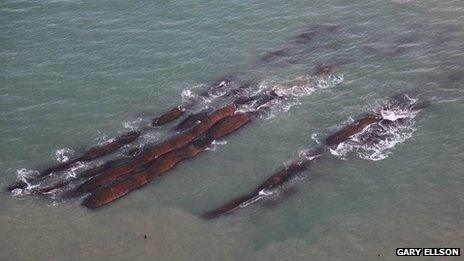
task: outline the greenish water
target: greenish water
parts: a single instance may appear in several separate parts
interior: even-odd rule
[[[227,143],[179,165],[165,177],[101,210],[91,211],[79,205],[79,201],[19,196],[3,193],[0,202],[0,257],[18,260],[102,260],[350,260],[393,259],[396,247],[464,247],[464,138],[464,96],[463,85],[464,63],[464,2],[459,0],[377,1],[343,1],[178,1],[174,3],[157,3],[151,1],[4,1],[0,3],[0,139],[0,185],[4,187],[16,180],[19,169],[37,170],[52,164],[62,149],[72,149],[77,153],[87,147],[124,132],[142,119],[149,119],[182,102],[181,92],[213,81],[232,72],[260,78],[267,86],[305,74],[319,64],[337,61],[350,61],[335,69],[335,74],[344,78],[342,83],[299,98],[228,137]],[[418,90],[438,98],[415,118],[412,135],[382,153],[389,157],[375,162],[350,152],[342,160],[335,156],[324,157],[308,172],[291,182],[291,193],[255,204],[226,217],[210,221],[199,218],[201,214],[234,197],[250,191],[305,148],[310,148],[351,119],[372,108],[386,97],[406,90]],[[271,51],[287,47],[304,50],[289,43],[303,29],[319,24],[340,25],[341,32],[319,40],[318,44],[327,43],[329,47],[293,54],[294,63],[256,65],[259,57]],[[143,141],[160,140],[168,134],[162,130],[150,133]]]

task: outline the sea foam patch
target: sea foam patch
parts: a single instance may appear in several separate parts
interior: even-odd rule
[[[391,155],[393,150],[396,145],[402,143],[411,137],[416,130],[415,125],[415,118],[419,112],[419,110],[414,110],[407,106],[391,106],[388,104],[384,106],[376,112],[381,116],[383,120],[372,124],[346,141],[341,143],[335,148],[331,148],[330,152],[334,155],[344,160],[348,153],[354,152],[361,158],[368,160],[376,161],[384,159]],[[410,99],[411,104],[414,104],[418,101],[414,99]]]
[[[68,161],[73,154],[74,154],[74,150],[73,150],[69,148],[60,148],[62,149],[57,149],[54,153],[53,158],[57,161],[61,163],[64,162]]]

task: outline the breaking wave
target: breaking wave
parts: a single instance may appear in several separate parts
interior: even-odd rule
[[[217,146],[222,146],[227,144],[227,141],[226,140],[222,140],[220,141],[214,140],[211,145],[207,148],[205,149],[208,151],[214,151],[219,147]]]
[[[293,107],[301,104],[301,98],[308,96],[321,89],[331,88],[343,83],[344,79],[343,75],[321,75],[319,76],[306,76],[300,77],[292,81],[274,84],[265,82],[260,85],[260,90],[274,90],[276,94],[282,98],[273,101],[267,113],[261,116],[266,119],[271,119],[281,114],[286,113]]]
[[[60,163],[68,161],[73,154],[74,154],[74,150],[73,150],[69,148],[63,148],[56,150],[53,157],[56,161],[60,162]]]
[[[215,102],[217,102],[218,98],[224,94],[222,93],[218,93],[212,94],[206,91],[206,84],[198,84],[196,85],[190,86],[184,89],[181,94],[182,103],[184,107],[193,112],[196,112],[210,107],[214,107]]]
[[[212,92],[207,92],[205,83],[191,86],[184,89],[181,95],[183,105],[189,110],[193,112],[197,112],[206,108],[218,108],[230,102],[239,97],[250,97],[256,95],[265,94],[272,91],[283,99],[272,100],[266,107],[270,108],[265,114],[264,118],[272,118],[281,113],[288,112],[291,107],[300,104],[299,98],[310,95],[320,89],[326,89],[336,86],[344,81],[343,75],[328,75],[308,76],[304,76],[285,82],[277,83],[264,80],[257,83],[255,88],[242,88],[237,82],[227,83],[227,88],[223,88]],[[257,109],[251,104],[249,105],[243,105],[239,111],[253,111]],[[208,95],[205,95],[206,91]]]
[[[123,127],[132,131],[139,129],[139,127],[144,120],[143,118],[139,117],[134,120],[129,121],[125,121],[123,124]]]
[[[328,75],[326,76],[306,76],[298,78],[295,81],[276,85],[276,93],[280,96],[285,96],[302,97],[307,96],[311,94],[315,91],[321,89],[326,89],[334,86],[343,82],[343,75]]]
[[[384,159],[391,155],[393,150],[396,145],[402,143],[411,137],[416,130],[414,126],[416,117],[419,111],[410,109],[400,106],[384,106],[377,112],[385,119],[371,125],[358,134],[354,135],[348,140],[339,144],[336,148],[331,148],[330,152],[334,155],[344,160],[349,153],[353,152],[362,159],[377,161]],[[411,103],[416,103],[418,100],[411,99]]]

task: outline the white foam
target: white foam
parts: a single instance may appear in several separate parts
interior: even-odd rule
[[[214,151],[219,147],[217,146],[222,146],[227,144],[227,141],[225,140],[220,141],[214,140],[210,146],[205,149],[208,151]]]
[[[196,97],[192,91],[192,90],[186,88],[186,89],[183,90],[181,94],[182,99],[184,99],[188,100],[192,99]]]
[[[373,124],[365,129],[361,132],[353,136],[348,140],[339,144],[336,148],[330,148],[330,152],[334,155],[342,159],[346,159],[346,155],[351,152],[355,152],[360,158],[368,160],[376,161],[384,159],[392,154],[392,150],[396,145],[401,143],[410,138],[415,131],[414,124],[414,119],[418,112],[411,110],[394,108],[392,109],[382,109],[381,115],[387,120],[394,121],[402,119],[401,123],[395,123],[388,125],[383,125],[382,122]]]
[[[349,143],[345,142],[338,144],[336,148],[329,148],[330,153],[338,157],[343,160],[346,160],[346,156],[348,153],[349,152],[353,150],[353,148]]]
[[[82,169],[88,166],[90,164],[82,162],[77,162],[77,163],[72,165],[66,172],[66,178],[76,178],[77,174],[77,171]]]
[[[126,121],[123,123],[123,127],[132,131],[137,130],[141,123],[143,122],[143,118],[139,117],[139,118],[130,121]]]
[[[298,152],[298,156],[305,159],[310,161],[317,158],[321,156],[321,154],[316,152],[317,151],[309,150],[302,150]]]
[[[27,183],[27,187],[23,188],[24,189],[17,188],[13,190],[12,191],[13,196],[23,196],[32,194],[32,191],[36,188],[40,186],[38,184],[34,185]]]
[[[344,78],[343,74],[339,74],[341,75],[332,75],[321,77],[317,77],[316,84],[317,88],[322,89],[324,89],[336,86],[337,85],[344,82]]]
[[[16,170],[17,176],[21,181],[27,182],[29,179],[37,177],[38,174],[39,176],[39,171],[31,170],[24,168]]]
[[[144,144],[150,144],[156,142],[160,139],[160,134],[157,132],[148,132],[142,135],[142,139],[141,143]]]
[[[254,197],[247,201],[240,204],[239,207],[244,208],[258,201],[259,200],[264,196],[260,195],[255,197]]]
[[[416,111],[412,111],[409,109],[396,108],[394,109],[382,109],[380,112],[382,118],[392,121],[395,121],[399,119],[410,118],[414,117],[417,113]]]
[[[292,98],[288,98],[284,100],[273,100],[270,107],[272,109],[267,112],[267,113],[259,117],[266,119],[267,120],[268,120],[273,118],[281,114],[284,114],[289,112],[289,111],[293,106],[300,105],[301,103],[299,99]]]
[[[311,139],[314,140],[317,144],[321,144],[323,142],[319,139],[320,138],[318,137],[322,135],[319,133],[315,133],[311,135]]]
[[[374,144],[370,146],[363,146],[362,149],[358,150],[358,156],[364,159],[375,161],[381,160],[386,158],[392,154],[392,149],[398,144],[403,142],[411,137],[415,130],[413,127],[404,126],[391,131],[390,133],[391,137],[389,137],[383,140],[379,140],[379,142]]]
[[[74,150],[73,150],[69,148],[63,148],[56,150],[54,154],[54,159],[61,163],[64,162],[68,161],[73,154],[74,154]]]
[[[273,86],[269,84],[262,85],[262,89],[273,89],[276,94],[281,97],[285,97],[282,99],[274,100],[270,112],[266,114],[265,118],[270,119],[282,113],[287,113],[293,106],[301,104],[300,98],[311,95],[316,91],[320,89],[325,89],[334,87],[344,81],[343,75],[324,75],[322,76],[308,76],[300,77],[295,80],[296,85],[289,85],[285,83],[281,84],[274,84]],[[280,106],[275,106],[278,102]]]
[[[181,94],[182,102],[184,104],[188,104],[189,106],[187,107],[192,107],[190,106],[194,105],[193,108],[189,108],[190,110],[195,111],[203,109],[209,107],[213,102],[220,94],[215,94],[207,93],[210,95],[199,95],[199,91],[204,91],[206,85],[202,84],[197,84],[199,85],[195,85],[187,87],[183,90]]]

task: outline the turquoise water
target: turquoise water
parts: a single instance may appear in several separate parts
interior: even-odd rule
[[[459,0],[377,1],[354,3],[350,1],[186,1],[175,3],[157,3],[150,1],[2,1],[0,5],[0,165],[0,184],[3,188],[17,179],[17,173],[45,168],[64,154],[68,156],[123,132],[181,103],[186,90],[194,90],[234,71],[245,77],[256,77],[267,87],[306,74],[320,63],[337,63],[334,74],[344,82],[296,98],[226,138],[226,142],[180,165],[163,178],[101,210],[91,211],[79,205],[80,201],[1,194],[0,256],[20,260],[134,259],[139,260],[348,260],[393,259],[396,247],[463,247],[464,237],[464,140],[461,135],[464,124],[463,58],[464,42],[464,2]],[[410,134],[393,147],[380,153],[387,158],[375,161],[354,151],[341,158],[332,154],[318,161],[311,170],[293,180],[285,192],[216,220],[202,220],[200,215],[232,198],[250,191],[304,149],[314,147],[325,137],[364,112],[371,110],[392,94],[412,90],[426,93],[437,100],[415,117]],[[326,47],[313,50],[291,44],[297,34],[312,26],[322,24],[340,25],[336,34],[318,39],[317,44]],[[265,53],[287,47],[292,49],[291,61],[261,65],[257,60]],[[170,133],[160,129],[149,133],[141,143],[161,140]]]

